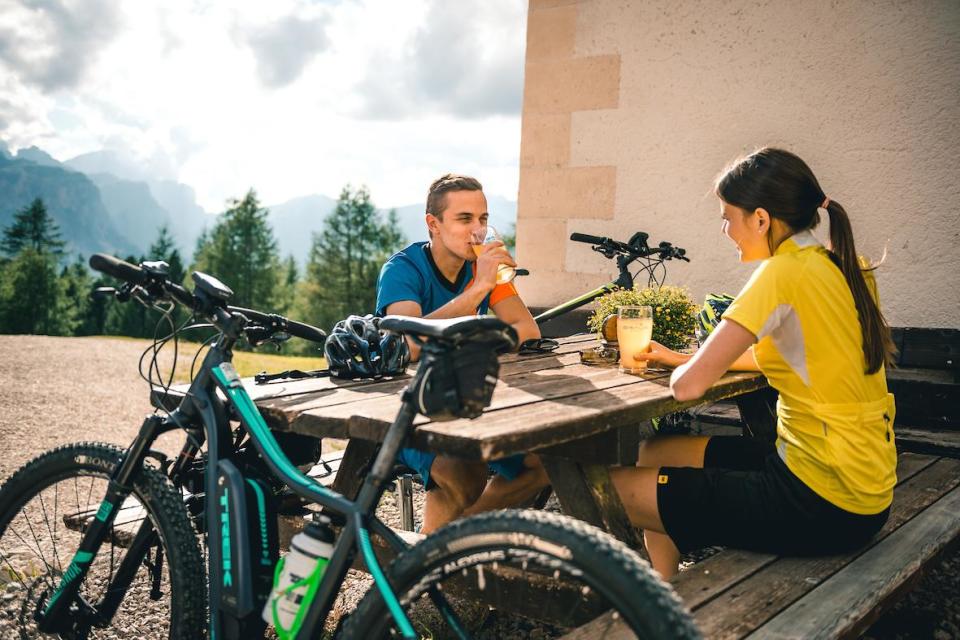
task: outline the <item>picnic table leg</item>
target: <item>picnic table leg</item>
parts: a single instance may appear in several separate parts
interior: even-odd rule
[[[633,548],[641,548],[641,542],[636,530],[630,522],[619,496],[610,478],[607,466],[602,464],[581,464],[568,459],[547,455],[540,456],[549,477],[553,488],[565,513],[589,523],[607,531]]]
[[[366,474],[362,472],[369,467],[378,450],[378,443],[357,438],[351,438],[348,443],[331,489],[339,493],[350,500],[355,500]]]
[[[777,392],[771,388],[765,388],[746,394],[737,396],[736,400],[746,432],[750,436],[772,442],[776,440],[776,426],[777,422],[776,413]]]

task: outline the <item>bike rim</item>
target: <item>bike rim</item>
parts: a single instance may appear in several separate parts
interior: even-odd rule
[[[629,614],[627,603],[620,602],[600,577],[554,555],[531,549],[493,547],[485,549],[473,549],[455,556],[447,556],[442,563],[429,567],[400,594],[400,602],[421,638],[501,638],[505,636],[524,637],[558,638],[600,617],[615,622]],[[399,632],[392,628],[387,634],[399,638]],[[452,611],[443,611],[448,606]]]
[[[3,595],[0,607],[0,636],[7,637],[17,633],[22,638],[43,637],[37,630],[35,616],[56,589],[78,548],[86,525],[94,517],[107,490],[108,478],[104,475],[87,472],[62,474],[23,500],[6,522],[0,522],[0,591]],[[119,509],[110,533],[92,562],[79,594],[79,600],[71,608],[73,629],[66,633],[66,637],[107,638],[137,638],[168,637],[172,607],[168,556],[160,544],[156,532],[152,537],[154,543],[149,548],[107,629],[95,627],[105,622],[98,616],[109,584],[116,574],[139,525],[146,517],[157,530],[155,519],[136,494],[132,494]]]

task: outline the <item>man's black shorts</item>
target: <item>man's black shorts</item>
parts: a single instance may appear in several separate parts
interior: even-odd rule
[[[773,444],[739,436],[718,436],[710,439],[705,449],[704,469],[664,467],[659,470],[657,494],[659,512],[667,533],[682,553],[707,546],[718,545],[778,554],[804,555],[848,552],[866,543],[885,523],[890,509],[871,515],[859,515],[840,509],[811,490],[788,469],[777,453]]]

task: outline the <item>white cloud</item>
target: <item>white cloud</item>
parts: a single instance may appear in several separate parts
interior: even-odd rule
[[[70,73],[13,73],[8,46],[0,46],[0,137],[15,147],[36,144],[61,159],[107,147],[124,150],[194,186],[203,207],[218,210],[226,199],[255,186],[265,203],[274,203],[314,192],[335,196],[346,182],[368,184],[376,202],[384,206],[420,201],[431,179],[448,170],[474,173],[491,193],[516,198],[519,149],[519,95],[522,83],[525,1],[440,3],[423,1],[322,3],[293,0],[242,3],[138,1],[119,5],[88,0],[75,3],[43,3],[58,8],[62,26],[75,23],[93,24],[98,10],[116,27],[97,48],[84,36],[69,41],[92,47],[93,62]],[[35,43],[45,43],[57,30],[37,28],[30,32]],[[0,34],[17,22],[0,10]],[[43,69],[44,56],[38,56],[29,69]],[[39,79],[61,77],[56,87]]]

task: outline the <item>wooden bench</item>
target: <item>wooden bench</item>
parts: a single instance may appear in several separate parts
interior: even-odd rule
[[[136,497],[128,497],[118,511],[113,523],[110,539],[113,544],[122,548],[128,548],[146,515],[145,509]],[[342,450],[331,452],[322,459],[308,471],[307,475],[327,487],[331,486],[335,480],[344,453]],[[64,524],[69,530],[84,532],[96,515],[100,505],[98,503],[84,509],[64,514],[62,518]],[[288,488],[281,495],[281,499],[296,497]],[[183,498],[185,502],[193,495],[183,490]]]
[[[758,638],[827,638],[856,637],[907,589],[914,585],[928,568],[960,541],[960,459],[911,453],[900,454],[898,469],[898,483],[888,522],[867,546],[849,555],[796,558],[726,549],[694,565],[674,579],[673,586],[690,611],[707,639]],[[605,637],[611,639],[633,637],[604,616],[568,635],[567,639]]]

